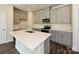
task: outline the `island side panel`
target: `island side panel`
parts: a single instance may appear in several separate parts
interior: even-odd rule
[[[51,37],[48,38],[48,39],[44,41],[44,54],[49,54],[50,52],[50,41]]]
[[[30,49],[22,43],[20,41],[16,40],[16,48],[19,52],[21,54],[44,54],[44,42],[42,43],[37,47],[33,50]]]

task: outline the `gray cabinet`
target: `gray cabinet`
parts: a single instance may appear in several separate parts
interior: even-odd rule
[[[51,30],[50,33],[52,33],[51,39],[50,40],[54,42],[58,42],[57,43],[65,45],[71,47],[72,45],[72,32],[67,32],[61,31]]]
[[[52,33],[52,36],[50,38],[51,41],[56,42],[60,44],[61,44],[71,47],[72,45],[72,32],[68,32],[55,30],[50,30],[50,33]],[[40,31],[42,30],[39,28],[33,28],[33,30]]]
[[[51,30],[50,33],[52,33],[51,40],[58,43],[62,43],[63,40],[62,37],[63,36],[61,31]]]
[[[57,43],[61,43],[62,45],[63,37],[62,33],[63,32],[59,31],[54,32],[57,33],[55,35],[56,37],[55,38]]]
[[[63,44],[71,46],[72,44],[72,32],[63,32]]]
[[[50,53],[50,38],[48,38],[48,39],[44,41],[44,53],[46,54]]]
[[[51,30],[50,33],[52,33],[51,39],[49,39],[55,42],[56,40],[55,36],[56,37],[55,31],[56,33],[56,31]]]

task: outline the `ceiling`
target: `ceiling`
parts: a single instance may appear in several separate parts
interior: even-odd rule
[[[13,6],[21,10],[25,11],[29,11],[30,10],[35,11],[46,8],[51,6],[54,7],[60,4],[17,4],[13,5]]]

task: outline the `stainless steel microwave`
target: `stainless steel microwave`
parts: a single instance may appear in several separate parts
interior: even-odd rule
[[[48,18],[44,19],[43,18],[43,23],[50,23],[50,19]]]

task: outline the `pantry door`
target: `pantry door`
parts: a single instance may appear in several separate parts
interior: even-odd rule
[[[1,18],[2,20],[1,14],[0,12],[0,44],[2,41],[2,21]]]
[[[0,12],[0,44],[7,42],[6,41],[6,20],[7,18],[5,12]]]

